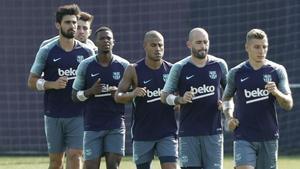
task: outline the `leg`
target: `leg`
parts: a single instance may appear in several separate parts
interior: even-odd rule
[[[107,169],[119,169],[119,167],[122,157],[122,155],[113,153],[105,153],[106,163],[106,165]]]
[[[257,158],[257,162],[256,169],[266,169],[264,168],[273,169],[277,169],[278,150],[278,140],[270,140],[272,141],[267,141],[259,143],[261,144],[258,153]]]
[[[101,158],[96,158],[98,159],[89,160],[85,160],[84,163],[84,167],[82,168],[87,169],[99,169],[101,160]]]
[[[69,151],[68,149],[66,153],[67,159],[67,167],[65,168],[70,169],[79,169],[83,168],[81,166],[82,154],[82,150],[80,149],[69,149]]]
[[[250,142],[242,140],[236,140],[238,141],[234,141],[234,154],[235,168],[238,169],[254,169],[256,166],[256,162],[257,144],[253,142]]]
[[[175,137],[171,136],[167,137],[165,137],[159,140],[156,144],[156,151],[160,161],[162,169],[177,169],[178,148],[178,141]]]
[[[190,136],[192,137],[179,137],[179,159],[180,165],[182,168],[187,167],[197,167],[201,168],[202,166],[202,160],[200,144],[200,137],[194,136]]]
[[[202,157],[203,167],[205,169],[223,169],[223,134],[218,134],[216,135],[200,136],[201,138],[200,144]]]
[[[150,169],[151,165],[151,162],[147,162],[140,164],[136,164],[136,168],[139,169]]]
[[[83,121],[82,117],[76,117],[72,118],[65,118],[63,119],[64,131],[65,140],[67,148],[68,148],[66,152],[67,162],[66,168],[69,169],[80,169],[82,164],[81,163],[82,156],[83,138]]]
[[[63,169],[63,161],[64,153],[49,153],[50,162],[49,167],[49,169]]]

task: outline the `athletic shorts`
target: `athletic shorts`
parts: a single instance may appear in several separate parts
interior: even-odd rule
[[[234,141],[234,156],[235,166],[250,165],[256,168],[257,169],[275,169],[277,168],[278,148],[278,140],[267,141],[261,142],[250,142],[242,140],[236,140],[238,141]]]
[[[83,141],[84,141],[83,145],[84,153],[84,160],[91,160],[96,159],[101,157],[106,153],[112,153],[119,154],[123,156],[125,155],[125,129],[115,129],[111,130],[93,131],[84,131],[84,136]]]
[[[201,136],[197,136],[179,137],[179,158],[180,166],[183,167],[199,167],[213,169],[222,169],[223,167],[223,134],[219,134],[217,135]]]
[[[151,141],[133,141],[133,159],[136,165],[141,164],[152,161],[154,157],[156,154],[159,158],[161,163],[173,162],[177,162],[178,154],[178,143],[177,139],[172,136],[168,136],[170,137],[165,137],[159,140]]]
[[[50,153],[61,153],[65,151],[67,150],[65,149],[82,149],[83,145],[83,119],[80,115],[80,117],[66,118],[56,118],[45,116],[44,115],[45,132],[47,141],[48,151]]]

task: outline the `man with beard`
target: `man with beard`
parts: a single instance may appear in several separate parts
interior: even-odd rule
[[[86,12],[80,12],[78,21],[77,25],[77,30],[75,34],[75,39],[78,40],[83,43],[89,45],[96,53],[97,49],[97,48],[93,42],[89,39],[88,39],[92,32],[91,28],[91,24],[92,24],[94,18],[93,15],[90,14]],[[45,40],[41,43],[40,47],[42,47],[51,42],[59,38],[59,36],[56,36],[49,39]]]
[[[72,99],[76,102],[84,102],[84,146],[84,168],[89,169],[99,169],[100,165],[101,157],[106,156],[106,169],[118,169],[122,157],[125,153],[125,125],[124,118],[125,106],[122,104],[117,104],[114,100],[114,93],[117,89],[118,84],[122,77],[125,69],[129,63],[128,61],[112,53],[112,49],[114,45],[114,40],[112,30],[107,27],[101,27],[95,31],[95,43],[98,48],[98,54],[88,58],[79,64],[75,81],[73,85]]]
[[[223,140],[221,120],[221,88],[224,88],[226,84],[226,75],[228,71],[227,65],[224,60],[208,54],[209,44],[209,39],[208,34],[203,28],[195,28],[190,31],[187,43],[188,48],[190,48],[192,55],[174,64],[171,70],[168,78],[162,92],[161,97],[162,102],[171,105],[181,104],[179,136],[179,158],[181,169],[221,169],[223,165]],[[178,96],[173,95],[174,92],[178,92]]]
[[[83,132],[82,105],[74,102],[71,100],[72,83],[75,78],[77,67],[82,60],[94,54],[93,50],[84,46],[73,38],[77,28],[77,22],[80,11],[79,7],[75,4],[70,5],[60,6],[56,13],[56,27],[59,31],[59,39],[55,40],[47,45],[39,49],[34,62],[31,68],[28,80],[28,85],[31,89],[45,92],[44,97],[44,114],[45,130],[50,160],[49,169],[59,169],[63,168],[63,159],[65,152],[67,157],[67,169],[78,169],[81,167],[82,145]],[[43,77],[40,76],[44,73]]]

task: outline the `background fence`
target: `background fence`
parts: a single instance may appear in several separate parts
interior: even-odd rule
[[[75,1],[43,0],[1,0],[0,5],[0,32],[1,36],[0,57],[0,154],[46,154],[46,145],[43,126],[42,103],[42,93],[30,91],[27,87],[27,77],[39,46],[42,41],[57,34],[54,24],[55,20],[54,14],[56,9],[59,5],[73,2],[79,4],[82,10],[89,12],[96,17],[92,29],[96,29],[103,24],[112,28],[116,41],[114,52],[133,62],[145,56],[142,45],[144,32],[154,29],[159,31],[165,36],[165,59],[174,62],[188,55],[189,51],[185,45],[188,33],[192,28],[200,26],[206,29],[210,35],[211,44],[210,53],[226,60],[230,68],[247,58],[244,48],[245,35],[251,28],[260,28],[266,31],[269,37],[269,49],[268,58],[286,66],[292,88],[295,106],[291,113],[279,109],[278,114],[281,131],[280,146],[280,154],[300,154],[300,135],[299,88],[300,78],[299,74],[300,54],[300,14],[300,5],[298,0],[253,0],[249,1],[229,0],[116,0],[79,0]],[[232,152],[230,133],[225,133],[225,152]],[[130,137],[127,137],[127,153],[131,153]],[[129,108],[127,121],[131,121]]]

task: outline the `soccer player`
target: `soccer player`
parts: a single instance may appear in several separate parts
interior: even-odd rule
[[[118,169],[122,157],[125,153],[125,129],[124,116],[125,108],[123,104],[117,104],[114,100],[114,93],[117,89],[118,84],[122,77],[125,69],[129,63],[128,61],[112,53],[112,51],[114,44],[113,31],[107,27],[101,27],[95,31],[96,38],[95,42],[98,48],[98,54],[83,61],[79,66],[77,70],[77,75],[73,86],[72,99],[77,102],[84,102],[85,107],[84,112],[84,167],[87,169],[99,169],[101,157],[105,155],[107,169]]]
[[[234,155],[235,165],[237,169],[277,169],[277,164],[278,140],[279,136],[278,125],[275,104],[276,100],[280,107],[286,110],[290,110],[293,106],[293,101],[290,90],[286,70],[283,66],[266,59],[268,48],[268,39],[266,33],[259,29],[253,29],[247,33],[245,48],[248,54],[248,59],[230,70],[228,74],[228,82],[223,97],[223,108],[228,124],[229,129],[234,131]],[[236,99],[235,108],[232,99],[235,95]]]
[[[162,87],[163,87],[172,65],[161,58],[164,56],[164,37],[158,32],[153,30],[146,33],[144,39],[144,47],[146,55],[145,58],[132,65],[128,66],[120,83],[117,91],[115,95],[115,100],[120,103],[124,103],[133,102],[133,123],[132,127],[133,149],[133,158],[136,165],[137,169],[149,169],[155,153],[159,158],[162,169],[176,169],[177,154],[177,128],[173,106],[165,105],[160,102],[160,94]]]
[[[97,51],[97,47],[95,45],[89,38],[92,32],[91,28],[90,28],[92,24],[94,18],[93,15],[90,14],[86,12],[80,12],[79,21],[78,19],[77,26],[77,30],[75,34],[75,39],[79,40],[81,42],[90,46],[95,52]],[[59,38],[59,36],[55,36],[55,37],[48,39],[42,42],[43,43],[39,46],[42,47],[51,42]]]
[[[191,55],[174,64],[164,87],[162,91],[161,98],[162,102],[171,105],[175,105],[180,104],[181,108],[180,117],[179,140],[179,158],[181,169],[221,169],[223,164],[223,138],[221,122],[221,89],[226,87],[226,75],[228,71],[227,65],[224,60],[208,54],[209,46],[209,37],[207,32],[201,28],[195,28],[190,31],[187,43],[188,48],[191,50]],[[178,92],[178,97],[171,93]]]
[[[47,45],[39,49],[34,62],[31,68],[28,80],[28,85],[31,89],[39,91],[45,91],[44,98],[44,112],[45,130],[50,160],[49,169],[59,169],[63,168],[63,160],[64,154],[66,151],[67,159],[67,169],[79,169],[82,153],[83,122],[82,115],[82,106],[79,104],[75,104],[71,99],[72,82],[76,75],[75,71],[82,60],[94,54],[93,50],[84,46],[73,38],[77,28],[77,22],[80,10],[76,4],[72,4],[59,7],[56,13],[56,26],[59,31],[59,39],[55,40]],[[43,77],[40,76],[44,73]]]

